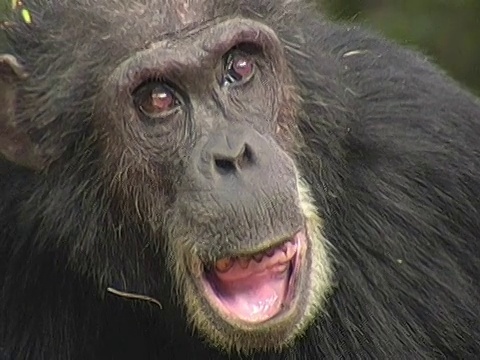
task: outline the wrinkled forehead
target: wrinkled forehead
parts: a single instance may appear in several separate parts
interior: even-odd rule
[[[147,0],[142,3],[137,2],[136,6],[143,7],[142,11],[147,12],[151,12],[163,18],[163,24],[172,30],[183,27],[187,27],[191,24],[201,23],[207,21],[216,15],[216,6],[217,0]],[[135,6],[134,2],[130,2],[131,6]],[[229,2],[228,0],[224,2]]]
[[[208,15],[213,16],[214,14],[211,6],[211,2],[194,0],[170,0],[172,4],[171,7],[172,11],[172,15],[176,17],[177,23],[186,26],[192,23],[204,22],[204,21],[208,20]]]
[[[85,3],[92,4],[91,12],[100,11],[104,18],[110,18],[115,21],[123,22],[125,29],[141,22],[144,24],[161,27],[164,32],[174,32],[193,25],[203,23],[220,16],[232,15],[238,7],[238,1],[230,0],[210,0],[104,0],[93,2],[86,0],[80,0]]]

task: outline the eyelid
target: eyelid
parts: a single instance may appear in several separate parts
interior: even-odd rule
[[[273,31],[267,26],[254,20],[240,19],[234,19],[217,24],[212,31],[216,35],[211,37],[216,40],[212,44],[207,43],[202,47],[207,53],[217,57],[221,56],[237,46],[243,44],[249,44],[253,45],[259,49],[264,50],[270,47],[273,51],[277,50],[282,51],[281,42]],[[231,29],[236,29],[236,31],[232,33]]]
[[[170,90],[174,87],[169,84],[172,83],[169,79],[165,77],[165,69],[160,70],[155,68],[142,68],[138,70],[134,69],[130,71],[129,77],[129,85],[130,93],[134,93],[140,87],[149,83],[160,83],[165,86]]]
[[[131,97],[139,90],[143,87],[155,84],[158,84],[165,88],[167,91],[171,92],[180,106],[184,105],[187,97],[184,91],[182,91],[181,87],[176,84],[164,78],[156,76],[151,76],[153,77],[143,79],[143,78],[139,78],[139,84],[135,87],[130,91]]]

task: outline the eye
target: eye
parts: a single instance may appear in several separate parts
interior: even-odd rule
[[[134,99],[134,103],[138,111],[149,118],[163,118],[173,113],[179,109],[180,103],[173,89],[169,86],[160,82],[147,82],[135,90],[133,94]]]
[[[254,74],[255,70],[255,62],[252,57],[245,53],[238,51],[233,51],[227,55],[226,59],[224,75],[222,81],[222,86],[227,86],[231,84],[243,84],[250,80]]]

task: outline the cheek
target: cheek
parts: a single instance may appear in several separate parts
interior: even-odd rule
[[[258,131],[263,134],[273,134],[275,130],[278,111],[279,98],[279,93],[276,89],[275,83],[270,79],[260,76],[256,76],[251,82],[243,86],[231,89],[226,107],[231,117],[235,119],[241,119],[249,123]]]
[[[180,119],[171,119],[164,122],[158,121],[158,124],[146,124],[140,119],[135,111],[127,108],[122,110],[118,109],[108,112],[101,117],[102,121],[96,120],[99,125],[99,132],[98,140],[101,152],[105,158],[106,162],[113,167],[138,169],[139,171],[146,172],[150,171],[150,168],[163,165],[167,166],[175,154],[180,153],[184,143],[182,136],[186,131],[180,131],[181,125]]]
[[[108,196],[121,210],[122,216],[126,216],[132,221],[141,224],[147,223],[157,228],[162,224],[162,215],[166,208],[172,193],[173,183],[169,174],[168,167],[151,161],[151,155],[145,156],[148,152],[144,149],[138,151],[136,147],[129,147],[117,142],[115,143],[105,143],[102,160],[104,162],[102,178],[105,179],[106,192]]]
[[[300,112],[302,100],[299,94],[300,93],[298,87],[291,81],[285,81],[285,84],[277,84],[278,91],[277,118],[275,133],[277,140],[286,146],[283,147],[288,150],[292,150],[294,145],[297,141],[300,134],[297,128],[298,117]]]
[[[164,211],[173,198],[174,190],[174,185],[181,174],[183,164],[177,159],[183,159],[185,150],[171,145],[179,143],[175,140],[178,134],[173,133],[160,135],[146,133],[143,129],[132,126],[125,126],[121,131],[119,126],[103,134],[99,141],[100,156],[107,190],[110,195],[130,218],[136,219],[141,223],[146,221],[150,224],[157,226],[161,223]]]
[[[273,102],[274,96],[262,86],[255,86],[252,84],[238,89],[231,89],[229,98],[230,104],[229,111],[234,111],[244,115],[242,118],[247,115],[247,120],[251,120],[248,117],[253,117],[259,114],[263,114],[264,118],[266,115],[270,118],[273,113]]]
[[[264,113],[268,113],[273,119],[275,113],[278,105],[280,95],[279,86],[278,82],[270,75],[260,73],[255,76],[254,82],[254,86],[252,86],[252,91],[248,92],[249,96],[249,102],[253,103],[257,103],[261,108]]]

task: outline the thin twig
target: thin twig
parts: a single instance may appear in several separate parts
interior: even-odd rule
[[[163,309],[161,303],[157,300],[148,296],[144,295],[135,294],[121,291],[115,289],[108,286],[107,291],[115,295],[126,298],[131,299],[138,300],[142,300],[154,303],[160,307],[160,309]]]

